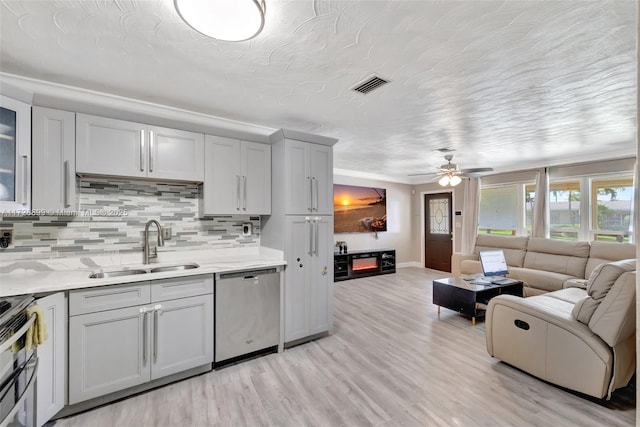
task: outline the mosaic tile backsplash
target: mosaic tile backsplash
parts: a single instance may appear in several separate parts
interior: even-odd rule
[[[171,226],[172,238],[166,241],[162,251],[197,249],[208,249],[259,246],[260,218],[244,215],[222,216],[200,218],[198,211],[198,186],[194,184],[172,184],[137,181],[124,181],[91,178],[91,180],[79,179],[78,209],[70,210],[62,216],[42,216],[0,217],[0,228],[14,228],[13,244],[7,249],[0,249],[0,259],[11,260],[52,258],[72,256],[142,252],[143,235],[145,223],[152,218],[158,220],[162,226]],[[242,237],[242,225],[245,221],[253,224],[253,234],[249,237]],[[150,241],[154,243],[157,235],[154,227],[150,227]]]

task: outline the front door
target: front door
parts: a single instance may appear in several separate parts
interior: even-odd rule
[[[437,270],[451,272],[452,240],[452,193],[439,193],[437,194],[427,194],[424,199],[425,209],[425,267]]]

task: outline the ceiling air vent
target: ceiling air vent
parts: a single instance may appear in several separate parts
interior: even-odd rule
[[[372,91],[380,87],[385,84],[389,83],[389,81],[383,79],[376,76],[374,76],[352,88],[355,91],[363,94],[367,94]]]

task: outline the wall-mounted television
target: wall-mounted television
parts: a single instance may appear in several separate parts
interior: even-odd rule
[[[386,189],[337,184],[334,184],[334,233],[376,232],[383,231],[387,231]]]

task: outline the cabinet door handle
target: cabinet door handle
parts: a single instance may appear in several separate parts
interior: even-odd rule
[[[143,314],[143,366],[146,366],[147,360],[147,355],[148,335],[148,329],[147,314],[146,310]]]
[[[247,198],[246,194],[247,190],[247,183],[246,176],[242,176],[243,186],[243,210],[245,210],[246,212]]]
[[[140,171],[143,172],[144,170],[144,130],[140,130],[140,143],[139,148],[140,148],[139,152],[140,158]]]
[[[22,156],[23,164],[23,171],[22,196],[22,205],[27,205],[28,203],[28,189],[29,185],[28,180],[28,158],[27,154]]]
[[[63,180],[63,207],[67,209],[70,205],[69,206],[68,195],[68,187],[71,180],[70,181],[69,172],[69,161],[65,160],[63,164],[63,175],[64,173]]]
[[[238,175],[236,175],[236,210],[240,210],[240,176]]]
[[[314,241],[314,252],[317,256],[318,252],[318,239],[319,241],[318,234],[318,220],[314,221],[314,236],[315,234]]]
[[[154,164],[154,140],[155,140],[153,131],[149,131],[149,172],[153,172]]]
[[[139,310],[142,315],[143,327],[143,336],[142,340],[143,348],[142,347],[143,355],[143,366],[146,366],[147,358],[147,339],[148,341],[147,335],[148,331],[147,330],[147,308],[142,306]]]
[[[159,318],[158,320],[159,312],[162,307],[160,304],[156,304],[154,308],[154,348],[153,352],[154,362],[157,362],[158,350],[158,338]]]
[[[312,183],[315,190],[315,195],[312,200],[312,208],[314,211],[318,211],[319,199],[318,191],[319,189],[318,184],[318,180],[314,177],[312,177]],[[314,191],[312,191],[313,195]]]
[[[308,209],[311,213],[313,210],[313,185],[310,177],[307,177],[307,179],[309,183],[310,197],[309,202]]]
[[[309,221],[308,219],[307,223],[309,227],[309,249],[308,254],[312,256],[314,244],[313,243],[314,233],[313,225],[310,219]]]

